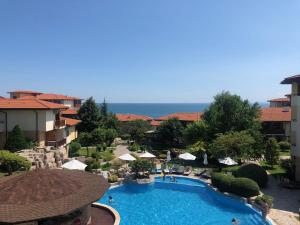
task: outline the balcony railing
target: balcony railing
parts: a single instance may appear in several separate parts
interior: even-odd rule
[[[57,129],[61,128],[62,127],[66,126],[66,120],[56,120],[55,123],[54,128]]]
[[[63,139],[58,141],[52,141],[50,140],[46,142],[46,145],[49,146],[57,147],[62,146],[66,144],[66,138]]]

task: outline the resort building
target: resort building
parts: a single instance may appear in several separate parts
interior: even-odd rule
[[[280,98],[272,99],[268,101],[270,105],[271,108],[278,107],[290,107],[290,98],[286,97],[288,98]]]
[[[7,92],[10,94],[10,98],[13,99],[31,99],[36,98],[40,100],[51,102],[64,105],[71,109],[78,109],[80,108],[82,99],[75,97],[68,96],[59,94],[48,94],[32,91],[22,91],[19,90],[15,91]]]
[[[77,137],[76,125],[81,121],[62,117],[60,112],[67,109],[68,107],[64,105],[41,100],[34,98],[28,99],[20,98],[18,99],[2,99],[0,102],[0,148],[4,146],[9,135],[9,134],[16,125],[19,125],[26,137],[36,142],[39,147],[50,146],[64,146],[68,144]]]
[[[289,140],[290,135],[291,131],[291,108],[289,107],[271,107],[267,108],[262,108],[261,110],[261,114],[260,118],[262,125],[264,135],[277,138],[279,140]]]
[[[154,119],[148,116],[133,114],[116,114],[116,118],[121,122],[125,122],[139,120],[149,121],[149,122],[153,120]]]
[[[291,84],[291,137],[290,139],[292,147],[292,151],[291,153],[293,161],[294,159],[296,170],[296,180],[300,182],[300,75],[295,75],[297,76],[288,77],[284,79],[281,83],[282,84]]]
[[[16,176],[8,176],[0,180],[0,224],[7,225],[102,225],[110,225],[119,224],[119,214],[110,207],[93,203],[101,198],[110,185],[103,177],[94,174],[76,170],[40,169],[22,173]]]

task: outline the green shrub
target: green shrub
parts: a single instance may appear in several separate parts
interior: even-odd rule
[[[279,146],[282,151],[287,151],[291,149],[291,144],[289,142],[285,141],[282,141],[278,143]]]
[[[259,196],[255,198],[255,203],[259,205],[262,205],[262,202],[267,203],[270,209],[271,207],[272,209],[273,203],[273,197],[268,195],[261,195],[263,196]]]
[[[225,192],[231,192],[231,186],[232,182],[235,178],[233,176],[225,174],[219,173],[214,173],[212,176],[212,182],[213,186],[217,187],[220,191]]]
[[[106,163],[104,164],[100,167],[104,170],[109,170],[111,168],[111,164],[110,163]]]
[[[75,157],[79,156],[79,151],[81,148],[81,147],[80,143],[79,143],[75,141],[74,141],[70,143],[69,148],[69,156],[71,157]]]
[[[13,152],[19,151],[20,150],[25,149],[29,147],[29,143],[27,143],[26,139],[19,125],[16,125],[13,129],[9,134],[4,148]]]
[[[141,146],[139,144],[136,143],[132,144],[130,147],[129,145],[129,150],[135,152],[141,150]]]
[[[289,159],[284,159],[286,160],[282,160],[280,161],[280,165],[286,172],[285,174],[286,178],[287,178],[293,181],[295,180],[295,173],[296,173],[295,171],[296,167],[295,169],[295,164],[293,160]]]
[[[159,156],[160,159],[166,159],[167,157],[167,155],[163,153],[160,153]]]
[[[231,192],[238,195],[248,198],[249,197],[257,196],[259,193],[259,188],[258,184],[254,181],[248,178],[234,178],[231,184]]]
[[[31,162],[30,162],[26,159],[14,153],[8,152],[10,151],[1,150],[0,153],[0,168],[1,170],[6,172],[10,175],[13,173],[11,172],[22,170],[29,170],[31,166]]]
[[[246,164],[244,165],[243,165],[233,174],[237,177],[243,177],[251,179],[257,183],[260,187],[264,187],[267,185],[268,181],[268,177],[267,173],[264,168],[263,169],[260,165],[254,164]]]
[[[112,175],[108,177],[108,182],[111,183],[116,183],[118,181],[118,177],[116,175]]]
[[[87,166],[85,170],[90,172],[94,169],[98,169],[100,168],[100,164],[97,160],[93,159],[87,159],[85,162],[86,165],[87,163]]]
[[[98,152],[93,152],[91,155],[92,158],[97,159],[97,160],[101,158],[101,154]]]
[[[100,157],[105,161],[110,161],[114,159],[115,157],[113,153],[108,150],[109,151],[105,151],[100,153]]]

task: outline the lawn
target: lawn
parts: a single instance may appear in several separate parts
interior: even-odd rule
[[[280,156],[290,156],[291,152],[290,154],[290,151],[280,151]]]
[[[89,155],[88,153],[87,155],[87,147],[82,147],[78,152],[80,156],[84,156],[91,157],[92,154],[96,152],[96,147],[92,146],[90,147],[88,147],[89,151]],[[113,150],[114,152],[115,148],[115,147],[107,147],[107,150],[105,151]]]
[[[271,175],[278,176],[282,176],[286,173],[285,169],[284,169],[279,165],[274,165],[273,167],[266,162],[265,161],[261,161],[260,164],[263,168],[267,170],[269,174],[270,173]]]

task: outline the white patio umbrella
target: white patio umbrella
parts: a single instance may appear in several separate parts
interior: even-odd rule
[[[170,162],[171,160],[171,152],[169,150],[167,153],[167,162]]]
[[[62,167],[62,168],[72,170],[86,170],[84,169],[88,166],[87,165],[75,159],[72,160],[68,162],[63,164]]]
[[[207,154],[205,152],[203,157],[204,157],[203,163],[205,166],[209,164],[208,163]]]
[[[142,154],[141,153],[140,158],[156,158],[156,156],[148,152],[146,152]]]
[[[220,164],[222,164],[230,166],[237,165],[238,163],[234,161],[234,160],[229,157],[225,157],[227,158],[219,159],[218,160]]]
[[[195,160],[196,158],[197,157],[189,153],[183,153],[185,154],[180,154],[179,157],[180,159],[187,160]]]
[[[128,153],[126,154],[124,154],[118,157],[120,159],[124,161],[134,161],[137,159],[135,158],[131,155]]]

